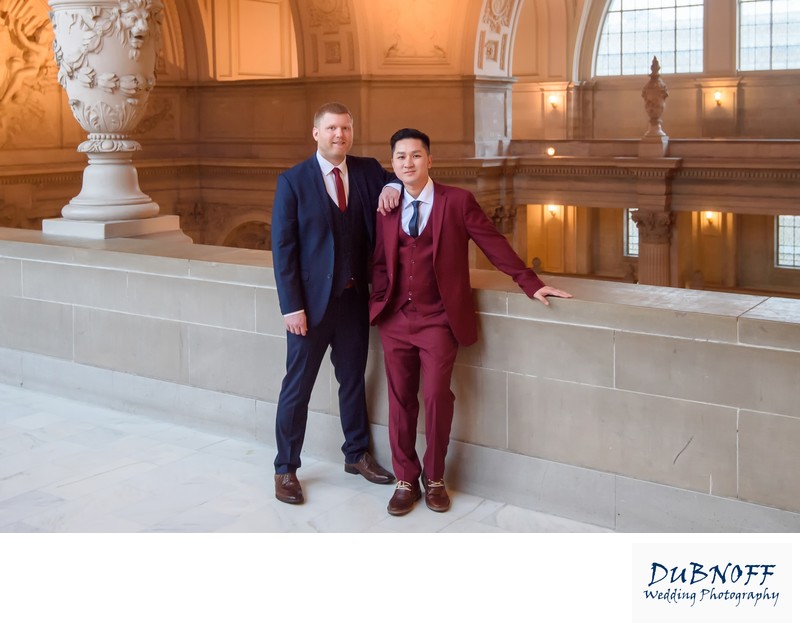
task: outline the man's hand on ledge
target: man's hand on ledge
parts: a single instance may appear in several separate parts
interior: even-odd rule
[[[399,204],[401,191],[394,187],[388,185],[383,188],[379,198],[377,212],[380,212],[384,216],[392,212]]]
[[[564,291],[548,286],[544,286],[535,293],[533,297],[543,303],[544,305],[549,306],[549,302],[546,297],[551,296],[563,298],[571,298],[572,295]]]

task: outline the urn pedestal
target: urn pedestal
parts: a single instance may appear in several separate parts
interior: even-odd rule
[[[149,94],[156,82],[156,66],[161,43],[162,4],[160,0],[48,0],[55,37],[53,46],[59,82],[66,92],[73,115],[89,136],[77,149],[88,155],[88,166],[84,169],[82,189],[62,210],[62,219],[43,221],[43,233],[52,235],[103,238],[130,236],[158,236],[190,241],[180,230],[178,217],[174,215],[159,215],[159,205],[141,191],[132,157],[142,146],[128,135],[135,129],[144,114]]]

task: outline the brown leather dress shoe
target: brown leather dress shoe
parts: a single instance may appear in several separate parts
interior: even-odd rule
[[[295,473],[287,473],[283,474],[275,474],[275,497],[280,501],[291,504],[302,504],[304,501],[303,491],[299,481]]]
[[[452,505],[443,480],[430,481],[423,473],[422,478],[425,491],[425,500],[427,507],[431,510],[438,512],[446,512]]]
[[[344,470],[349,473],[354,474],[360,474],[369,481],[376,484],[387,484],[392,483],[395,479],[394,475],[379,465],[369,452],[365,452],[356,463],[344,465]]]
[[[397,482],[394,493],[388,504],[387,509],[388,513],[394,516],[398,516],[405,515],[413,509],[414,503],[421,498],[421,493],[419,485],[416,480],[412,483],[401,480]]]

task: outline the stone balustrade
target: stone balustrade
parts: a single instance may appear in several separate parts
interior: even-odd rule
[[[575,294],[573,300],[553,300],[550,309],[527,299],[510,280],[497,272],[477,270],[472,273],[482,338],[475,346],[461,349],[454,374],[456,413],[448,465],[448,482],[453,488],[622,531],[800,531],[800,478],[797,464],[800,442],[800,306],[797,300],[561,278],[549,282]],[[133,239],[99,241],[46,237],[39,232],[0,228],[0,381],[144,413],[152,413],[212,430],[272,443],[275,405],[284,368],[285,342],[269,252]],[[335,461],[341,458],[335,379],[326,361],[313,395],[305,452]],[[376,452],[388,462],[386,389],[380,345],[374,334],[367,378]],[[271,473],[271,462],[264,462],[265,480]]]

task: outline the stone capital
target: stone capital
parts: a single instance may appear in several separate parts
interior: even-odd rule
[[[646,210],[640,209],[632,213],[632,217],[636,224],[639,231],[640,242],[644,243],[659,244],[669,243],[671,239],[672,226],[674,222],[674,213],[664,210]]]

